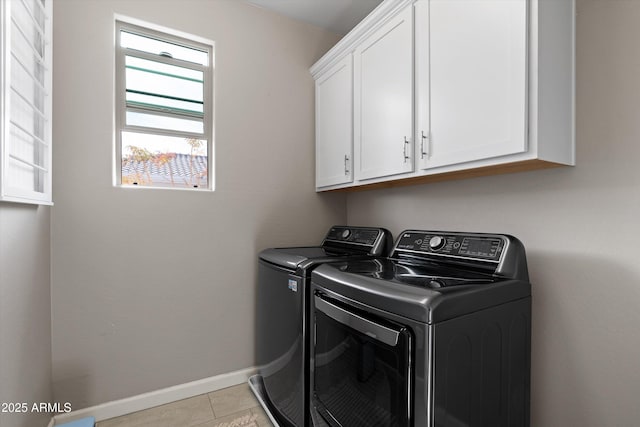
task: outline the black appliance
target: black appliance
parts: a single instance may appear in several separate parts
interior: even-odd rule
[[[309,334],[309,291],[310,275],[313,269],[322,263],[350,259],[362,259],[387,255],[393,243],[391,234],[383,228],[334,226],[328,232],[320,246],[265,249],[259,255],[258,282],[256,304],[256,357],[259,373],[248,380],[254,393],[272,420],[276,425],[301,427],[309,425]]]
[[[524,248],[519,240],[509,235],[410,230],[401,233],[388,259],[350,260],[320,266],[312,272],[312,336],[310,389],[312,422],[317,426],[368,427],[472,427],[529,426],[530,386],[531,291]]]

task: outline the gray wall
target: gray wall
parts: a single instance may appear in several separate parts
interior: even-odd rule
[[[267,246],[307,244],[320,241],[329,225],[346,221],[345,196],[314,193],[314,85],[308,69],[339,37],[308,25],[294,22],[236,0],[167,1],[61,0],[54,2],[54,73],[55,207],[52,214],[52,309],[54,398],[73,401],[74,409],[254,366],[254,297],[257,252]],[[114,62],[114,12],[216,41],[215,162],[216,189],[215,193],[113,188],[112,181]]]
[[[638,245],[640,234],[640,125],[640,49],[640,2],[579,0],[577,6],[577,167],[349,194],[347,202],[349,224],[375,224],[389,227],[395,235],[406,228],[507,232],[520,237],[526,245],[533,290],[532,426],[557,427],[576,426],[589,427],[638,425],[640,418],[640,327],[640,268]]]
[[[52,398],[51,385],[51,335],[50,284],[50,208],[0,202],[0,402],[26,402],[30,408],[28,413],[0,413],[0,427],[45,427],[50,419],[49,414],[30,413],[32,403],[50,402]]]

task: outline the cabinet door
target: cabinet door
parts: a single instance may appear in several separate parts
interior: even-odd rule
[[[413,85],[413,8],[408,6],[359,45],[355,52],[355,106],[356,179],[367,179],[413,171],[412,145]]]
[[[348,56],[330,69],[316,80],[316,187],[320,187],[348,183],[353,181],[352,167],[353,133],[353,89],[352,56]]]
[[[417,105],[426,104],[419,99],[429,96],[428,118],[422,112],[417,118],[416,136],[425,135],[423,151],[418,150],[420,168],[428,168],[523,152],[527,150],[527,0],[430,0],[428,11],[418,9],[417,27],[428,25],[429,73],[420,73],[418,87],[424,89],[419,92]],[[418,57],[427,46],[424,36],[418,39]],[[424,78],[429,79],[429,84],[424,83]]]

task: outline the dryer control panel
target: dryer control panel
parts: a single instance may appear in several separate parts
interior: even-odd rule
[[[400,234],[391,253],[391,258],[405,260],[409,262],[422,262],[455,265],[462,268],[480,269],[498,276],[524,280],[529,281],[525,250],[523,244],[513,236],[504,234],[473,233],[418,230],[406,230]]]
[[[507,237],[496,235],[471,234],[436,232],[413,231],[405,231],[400,236],[395,246],[394,251],[413,252],[430,256],[438,256],[464,258],[486,261],[499,262],[502,254],[508,243]]]

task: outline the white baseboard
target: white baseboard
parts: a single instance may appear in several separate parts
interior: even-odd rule
[[[253,375],[258,371],[256,367],[249,368],[215,376],[142,394],[89,407],[67,413],[54,416],[47,427],[52,427],[59,424],[90,416],[95,418],[96,422],[151,408],[157,406],[211,392],[246,382]]]

